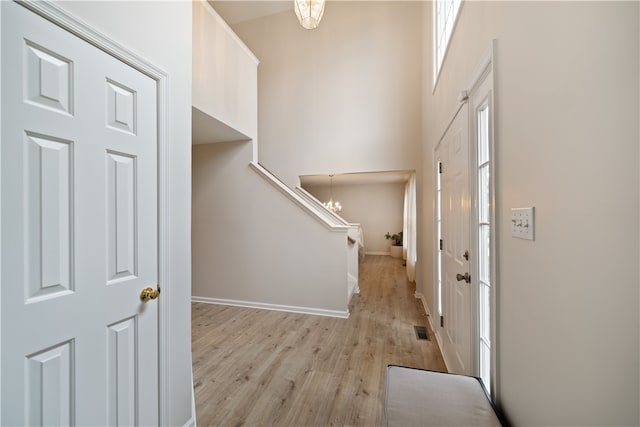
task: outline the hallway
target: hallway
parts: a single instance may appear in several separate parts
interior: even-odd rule
[[[378,425],[381,419],[386,365],[392,364],[444,371],[444,363],[432,331],[428,330],[430,341],[417,341],[413,325],[429,326],[421,303],[414,298],[415,286],[407,282],[401,260],[385,256],[367,256],[360,266],[360,294],[353,297],[350,318],[346,320],[326,317],[197,303],[192,304],[192,335],[194,382],[198,425],[215,426],[266,425]]]

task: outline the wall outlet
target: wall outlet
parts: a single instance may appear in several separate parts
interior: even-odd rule
[[[530,207],[526,208],[511,208],[511,237],[518,238],[529,240],[534,240],[534,207]]]

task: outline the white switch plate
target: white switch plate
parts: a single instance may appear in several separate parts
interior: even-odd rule
[[[530,207],[526,208],[511,208],[511,237],[518,238],[529,240],[534,240],[534,207]]]

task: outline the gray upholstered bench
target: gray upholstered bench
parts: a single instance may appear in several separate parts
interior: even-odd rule
[[[474,377],[436,372],[390,365],[387,369],[384,408],[384,418],[383,425],[391,427],[436,426],[499,426],[503,424],[479,379]]]

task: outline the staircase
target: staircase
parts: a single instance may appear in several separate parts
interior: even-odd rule
[[[360,292],[358,284],[359,276],[359,264],[360,254],[364,255],[363,238],[362,230],[360,224],[356,223],[350,223],[335,213],[326,208],[323,203],[317,199],[303,188],[297,185],[294,191],[316,210],[317,214],[326,218],[336,224],[348,227],[347,238],[348,245],[347,249],[348,269],[347,275],[348,289],[348,301],[350,301],[353,295]]]
[[[350,298],[358,291],[358,253],[359,225],[348,223],[325,208],[322,204],[301,188],[292,189],[257,162],[257,60],[207,2],[198,0],[193,3],[194,38],[193,97],[194,116],[192,238],[192,301],[322,315],[347,318]]]

